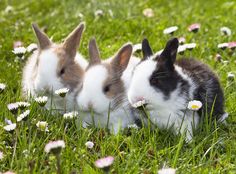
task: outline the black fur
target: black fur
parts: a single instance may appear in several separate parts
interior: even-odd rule
[[[203,105],[202,109],[198,111],[200,116],[201,115],[203,110],[203,113],[207,113],[210,117],[211,110],[213,109],[213,116],[217,117],[218,119],[223,113],[224,115],[224,97],[222,88],[221,88],[219,80],[213,71],[211,71],[209,67],[201,62],[198,61],[194,59],[181,59],[175,62],[177,63],[175,64],[183,68],[184,73],[188,74],[193,80],[197,85],[197,89],[194,92],[194,99],[200,101],[204,104]]]
[[[153,55],[153,52],[150,46],[149,42],[146,38],[144,39],[143,39],[142,43],[142,47],[143,59],[141,60],[145,60],[149,57]]]

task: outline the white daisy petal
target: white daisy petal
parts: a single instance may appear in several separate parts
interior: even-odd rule
[[[48,123],[45,121],[38,121],[36,125],[39,130],[42,131],[48,132],[49,131],[48,128]]]
[[[91,141],[89,141],[85,143],[85,145],[87,148],[92,149],[94,147],[94,143]]]
[[[228,47],[228,43],[220,43],[220,45],[219,43],[217,47],[221,49],[224,49]]]
[[[74,112],[65,113],[63,116],[64,119],[72,119],[78,117],[78,112],[76,111],[72,111]]]
[[[166,34],[171,34],[178,30],[178,27],[177,26],[174,26],[164,29],[163,33]]]
[[[104,168],[108,167],[113,164],[114,160],[114,157],[110,156],[107,157],[99,159],[96,161],[95,162],[95,166],[98,168]]]
[[[64,148],[65,148],[65,142],[62,140],[59,140],[55,141],[50,141],[47,145],[46,143],[45,149],[44,149],[46,153],[47,153],[51,152],[55,154],[60,153],[61,149]]]
[[[1,83],[0,84],[0,93],[5,90],[6,86],[5,84]]]
[[[19,108],[23,109],[30,106],[30,103],[26,102],[17,102]]]
[[[152,9],[151,8],[147,8],[143,10],[143,15],[148,18],[150,18],[154,16],[154,13]]]
[[[0,151],[0,160],[2,160],[4,156],[2,151]]]
[[[56,90],[55,93],[56,94],[62,97],[66,97],[65,96],[69,91],[69,89],[67,88],[63,88]]]
[[[226,27],[221,27],[220,30],[221,34],[224,35],[230,36],[231,34],[232,33],[230,28]]]
[[[44,105],[45,107],[46,102],[47,104],[48,98],[47,96],[42,96],[40,97],[35,98],[35,100],[39,105],[43,107]]]
[[[196,43],[186,43],[188,44],[184,44],[186,48],[186,49],[190,50],[196,47]]]
[[[176,169],[170,168],[164,168],[159,170],[158,169],[158,174],[175,174],[176,173]]]
[[[15,50],[11,51],[16,55],[21,57],[22,56],[27,52],[25,51],[27,51],[25,47],[17,47],[13,49]]]
[[[26,119],[29,114],[30,114],[30,110],[27,110],[21,114],[17,117],[17,122],[19,122]]]
[[[15,123],[8,125],[4,126],[4,130],[8,131],[9,132],[13,131],[16,127],[16,124]]]
[[[25,49],[29,52],[32,52],[36,50],[37,50],[38,46],[36,45],[38,44],[32,43]]]

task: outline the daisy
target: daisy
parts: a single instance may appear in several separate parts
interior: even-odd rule
[[[235,75],[231,72],[230,71],[227,75],[227,77],[229,81],[233,81],[235,79]]]
[[[32,43],[25,49],[29,52],[32,52],[36,50],[37,50],[38,46],[36,45],[38,44]]]
[[[95,11],[94,14],[96,17],[99,16],[103,16],[104,13],[103,12],[101,9],[99,9]]]
[[[180,45],[178,48],[177,52],[181,54],[182,52],[183,54],[186,49],[186,45]]]
[[[130,129],[139,129],[139,127],[135,124],[129,124],[128,127]]]
[[[142,50],[142,44],[136,44],[134,45],[133,46],[133,52],[135,52],[137,50]]]
[[[137,102],[133,104],[132,103],[132,107],[137,108],[143,106],[145,103],[146,105],[146,103],[145,99],[142,99]]]
[[[27,51],[25,47],[18,47],[14,48],[14,50],[12,52],[19,57],[22,57],[26,52]]]
[[[51,152],[55,155],[59,154],[64,147],[65,149],[65,142],[62,140],[58,140],[56,141],[50,141],[47,145],[46,143],[45,149],[44,149],[46,153],[47,153]]]
[[[19,108],[21,109],[25,109],[25,108],[30,106],[30,103],[26,102],[17,102]]]
[[[154,15],[154,13],[152,9],[151,8],[147,8],[143,10],[143,15],[149,18],[153,17]]]
[[[15,174],[17,173],[10,171],[8,171],[4,173],[2,174]]]
[[[1,83],[0,84],[0,93],[1,93],[5,90],[6,86],[5,84]]]
[[[12,124],[12,121],[5,118],[5,123],[9,125]]]
[[[219,44],[218,44],[217,48],[218,46],[218,48],[223,50],[227,48],[228,47],[228,43],[221,43]]]
[[[232,49],[232,50],[236,48],[236,42],[229,42],[228,44],[228,48]]]
[[[191,50],[196,47],[196,43],[187,43],[189,44],[185,44],[186,49]]]
[[[114,160],[114,157],[110,156],[108,156],[97,160],[96,162],[95,160],[95,165],[97,168],[106,169],[104,170],[109,169],[109,167],[113,164]]]
[[[13,7],[8,5],[5,9],[4,12],[6,13],[10,13],[15,9]]]
[[[7,105],[8,110],[12,113],[15,114],[17,114],[18,110],[18,103],[11,103]]]
[[[216,54],[215,59],[216,62],[221,62],[222,58],[223,57],[219,54]]]
[[[224,35],[230,36],[231,35],[231,31],[230,28],[226,27],[221,27],[220,30],[221,34]]]
[[[176,169],[170,168],[164,168],[160,170],[158,170],[158,174],[175,174],[176,173]]]
[[[15,41],[13,44],[13,48],[22,47],[23,46],[23,42],[21,41]]]
[[[69,89],[67,88],[63,88],[56,90],[55,93],[56,94],[62,97],[65,97],[66,95],[69,91]]]
[[[27,110],[21,114],[17,117],[17,122],[19,122],[23,120],[24,121],[28,120],[27,119],[27,117],[30,113],[30,110]]]
[[[87,148],[92,149],[94,147],[94,143],[91,141],[89,141],[85,143],[85,145]]]
[[[36,124],[37,128],[41,131],[43,131],[48,132],[49,131],[48,128],[48,123],[45,121],[38,121]]]
[[[13,124],[7,125],[3,127],[4,129],[5,130],[11,133],[15,130],[16,126],[16,124],[14,122]]]
[[[178,28],[177,26],[174,26],[164,29],[163,33],[166,34],[172,34],[179,29]]]
[[[2,160],[4,156],[2,151],[0,151],[0,160]]]
[[[184,44],[186,41],[187,40],[183,37],[179,37],[181,38],[178,38],[178,40],[180,44]]]
[[[35,98],[35,100],[41,107],[45,106],[48,100],[48,97],[46,96],[41,96],[43,97],[39,97]]]
[[[196,24],[192,24],[188,27],[188,31],[196,33],[196,31],[197,33],[200,28],[202,26],[198,23],[194,23]]]
[[[72,111],[74,112],[65,113],[63,116],[64,119],[72,119],[78,116],[78,112],[76,111]]]
[[[195,111],[198,111],[202,106],[202,102],[197,100],[193,100],[189,102],[188,105],[188,109]]]

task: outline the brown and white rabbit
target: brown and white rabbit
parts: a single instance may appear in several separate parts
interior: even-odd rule
[[[133,75],[128,93],[128,97],[129,101],[134,107],[138,107],[142,104],[149,113],[150,121],[160,127],[168,127],[173,126],[178,134],[179,130],[183,134],[187,129],[186,138],[191,141],[192,136],[192,126],[196,127],[201,119],[200,118],[206,116],[203,114],[207,113],[210,118],[211,111],[213,108],[213,118],[221,119],[221,116],[226,114],[224,111],[224,96],[217,76],[211,71],[209,67],[201,62],[191,58],[184,58],[176,60],[177,51],[179,43],[177,38],[174,38],[168,41],[164,49],[160,55],[154,55],[147,39],[144,39],[142,43],[142,49],[144,57],[141,62],[135,69]],[[194,111],[186,109],[190,100],[198,100],[202,102],[202,108],[193,114]]]
[[[132,53],[132,45],[128,44],[124,45],[113,57],[103,61],[100,58],[100,54],[98,49],[96,43],[95,39],[91,39],[89,45],[90,62],[84,76],[83,83],[79,88],[77,98],[77,103],[79,107],[85,114],[81,113],[81,122],[84,124],[94,124],[99,127],[108,127],[111,132],[117,134],[121,129],[126,127],[130,124],[134,124],[133,114],[133,110],[128,101],[126,92],[130,82],[132,75],[133,68],[140,62],[140,59],[133,57],[131,57]]]
[[[47,95],[50,99],[47,103],[46,108],[53,107],[51,108],[61,110],[64,108],[63,99],[60,97],[55,95],[54,91],[61,88],[68,88],[69,92],[67,96],[67,109],[72,111],[75,107],[76,102],[74,100],[75,89],[81,81],[84,71],[87,66],[87,62],[82,55],[77,52],[77,49],[80,43],[81,38],[84,28],[84,24],[80,23],[68,36],[63,43],[57,44],[53,43],[44,32],[42,32],[36,24],[32,25],[33,29],[38,40],[38,48],[29,59],[23,71],[23,78],[22,83],[23,91],[24,95],[29,96],[35,97],[39,95]]]

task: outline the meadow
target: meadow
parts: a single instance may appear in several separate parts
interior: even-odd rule
[[[51,140],[64,140],[65,146],[61,153],[61,173],[82,173],[89,174],[102,173],[103,171],[95,166],[94,162],[98,159],[107,156],[114,156],[114,162],[110,168],[110,173],[129,174],[137,173],[150,174],[155,173],[163,167],[175,168],[177,173],[207,174],[226,173],[236,173],[236,79],[228,78],[228,73],[236,74],[236,50],[227,49],[223,50],[218,48],[219,43],[236,41],[236,2],[224,0],[175,0],[171,1],[151,0],[140,1],[132,0],[109,1],[103,0],[98,1],[74,0],[41,0],[37,1],[15,0],[0,0],[0,83],[6,84],[5,90],[0,93],[0,150],[3,154],[3,159],[0,158],[0,173],[10,170],[19,173],[57,173],[56,156],[44,152],[45,145]],[[169,38],[174,37],[185,37],[187,43],[196,42],[197,46],[193,50],[185,51],[183,56],[178,54],[178,58],[184,57],[194,57],[209,65],[219,77],[225,94],[225,109],[230,114],[226,124],[203,124],[196,133],[191,143],[185,143],[183,137],[174,135],[168,130],[142,128],[138,129],[132,128],[116,135],[110,134],[107,130],[94,128],[84,129],[77,125],[75,120],[65,120],[61,115],[42,108],[34,101],[30,101],[28,120],[19,122],[15,131],[11,133],[4,130],[5,118],[15,123],[17,118],[7,109],[7,104],[25,100],[21,91],[22,70],[26,62],[27,55],[23,61],[12,52],[14,43],[19,40],[26,48],[29,44],[37,42],[31,27],[32,22],[36,22],[55,42],[59,42],[83,20],[86,24],[86,29],[83,34],[79,51],[88,58],[88,42],[91,37],[95,37],[100,49],[102,58],[110,57],[125,43],[129,41],[135,44],[141,42],[144,37],[148,38],[155,52],[162,49]],[[47,121],[49,132],[41,131],[36,127],[37,121]],[[178,30],[173,35],[163,34],[163,30],[171,26],[178,26]],[[200,23],[201,27],[197,33],[189,32],[187,27],[194,23]],[[222,35],[219,29],[224,26],[231,28],[232,35]],[[145,16],[142,11],[150,7],[153,11],[153,16],[149,17]],[[90,149],[84,144],[88,141],[94,142],[94,147]],[[216,54],[221,54],[221,60],[216,60]],[[17,147],[13,146],[17,140]]]

